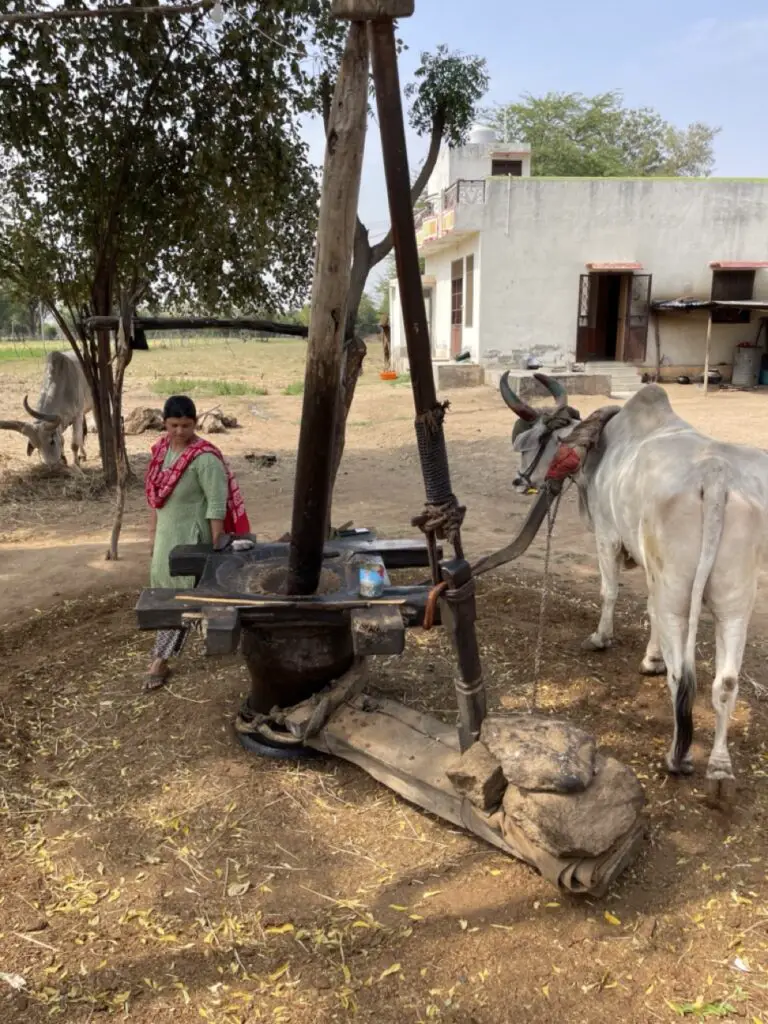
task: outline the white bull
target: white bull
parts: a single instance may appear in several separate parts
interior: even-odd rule
[[[648,384],[605,422],[597,445],[588,455],[576,476],[582,517],[595,535],[601,578],[602,611],[597,630],[584,644],[588,649],[603,650],[612,643],[620,566],[642,565],[647,579],[650,637],[640,671],[648,675],[666,675],[674,709],[674,734],[666,765],[672,773],[692,774],[693,706],[696,686],[695,663],[697,633],[702,604],[710,610],[715,620],[716,658],[712,697],[716,718],[715,736],[706,772],[708,795],[725,803],[734,795],[735,783],[727,741],[728,726],[737,698],[739,676],[756,593],[757,577],[768,531],[768,454],[755,448],[718,442],[698,432],[674,413],[664,389]],[[568,411],[566,394],[556,380],[536,375],[558,401],[558,410],[534,410],[511,392],[505,374],[501,388],[504,399],[521,420],[516,426],[513,447],[521,454],[521,469],[514,485],[525,490],[541,486],[562,439],[573,445],[584,430]]]
[[[67,462],[63,452],[63,432],[71,426],[72,430],[71,448],[75,465],[85,458],[86,415],[92,408],[91,392],[79,359],[74,351],[64,352],[55,351],[48,354],[37,409],[31,407],[25,395],[22,406],[33,421],[0,420],[0,429],[16,430],[28,439],[27,454],[31,455],[36,448],[47,466],[55,466]]]

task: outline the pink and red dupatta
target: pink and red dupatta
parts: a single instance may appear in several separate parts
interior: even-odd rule
[[[152,447],[151,458],[145,480],[145,492],[150,508],[158,509],[163,507],[191,462],[199,455],[206,453],[213,454],[221,461],[227,474],[228,488],[227,505],[223,528],[225,532],[231,535],[241,535],[250,533],[250,525],[241,491],[227,461],[219,449],[209,442],[201,438],[197,438],[188,445],[170,468],[163,470],[163,463],[170,444],[170,440],[166,435]]]

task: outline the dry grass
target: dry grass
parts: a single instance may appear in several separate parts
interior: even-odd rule
[[[0,476],[0,501],[6,507],[68,502],[87,502],[100,499],[108,493],[101,471],[93,466],[80,472],[70,468],[49,468],[42,464],[32,463],[26,471],[8,472]]]

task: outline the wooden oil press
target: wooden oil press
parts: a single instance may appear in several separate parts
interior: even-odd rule
[[[596,752],[594,739],[564,722],[524,715],[488,718],[475,624],[475,582],[460,539],[465,510],[452,491],[443,426],[445,407],[437,401],[415,233],[393,20],[414,14],[414,0],[332,0],[333,14],[350,22],[328,129],[290,543],[262,544],[237,541],[216,552],[204,547],[175,549],[170,571],[197,578],[194,592],[145,590],[136,609],[141,629],[173,629],[191,618],[201,620],[209,655],[242,651],[251,675],[252,689],[235,723],[245,749],[264,755],[292,757],[324,752],[355,763],[403,797],[529,863],[561,889],[600,895],[633,857],[642,841],[642,790],[630,770]],[[372,534],[342,536],[327,542],[329,496],[335,428],[343,370],[343,332],[366,129],[370,58],[372,66],[415,409],[415,432],[426,494],[426,508],[412,522],[424,533],[424,541],[379,540]],[[457,658],[458,729],[391,700],[365,694],[367,657],[403,653],[406,629],[423,625],[426,617],[450,630]],[[358,570],[360,557],[378,554],[389,569],[429,566],[432,580],[423,586],[386,587],[379,598],[360,597]],[[539,501],[521,535],[529,544],[546,511]],[[444,562],[439,540],[452,545],[453,557]]]

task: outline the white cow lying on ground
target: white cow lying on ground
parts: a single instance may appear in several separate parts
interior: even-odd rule
[[[597,630],[584,645],[597,651],[611,644],[621,563],[643,566],[647,578],[650,636],[641,671],[648,675],[666,674],[674,709],[675,729],[666,764],[672,773],[689,774],[693,771],[691,756],[697,631],[703,603],[715,617],[716,661],[712,697],[716,718],[715,737],[706,772],[709,795],[723,802],[733,797],[735,784],[727,742],[728,724],[737,699],[739,675],[755,598],[758,572],[768,533],[768,454],[755,448],[718,442],[699,433],[675,414],[662,387],[647,384],[619,410],[607,411],[598,446],[590,452],[576,476],[582,516],[595,534],[601,578],[602,611]],[[534,410],[511,392],[505,373],[500,393],[519,418],[513,436],[514,449],[522,455],[515,487],[525,490],[542,485],[562,439],[576,444],[581,427],[560,383],[542,374],[535,375],[557,400],[557,410]]]
[[[72,427],[71,447],[75,466],[85,457],[86,415],[92,408],[91,390],[75,351],[62,352],[56,351],[48,354],[37,409],[30,407],[26,396],[23,401],[23,407],[34,422],[29,423],[15,420],[9,421],[0,420],[0,429],[16,430],[28,439],[27,454],[31,455],[36,448],[47,466],[55,466],[67,462],[63,452],[63,433],[68,427]]]

